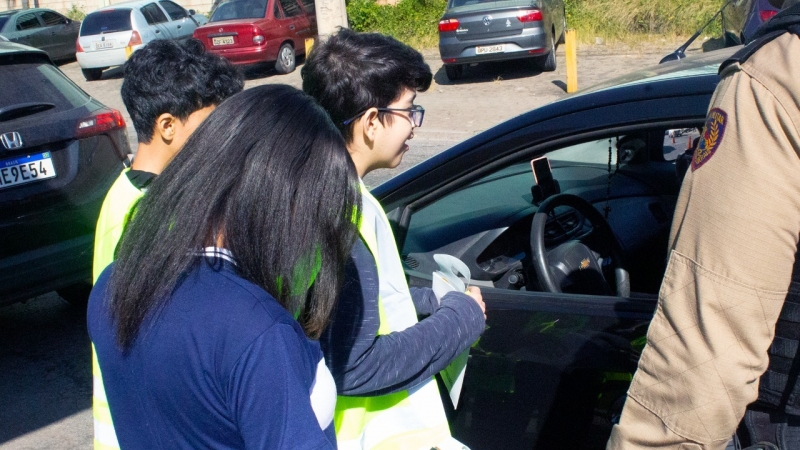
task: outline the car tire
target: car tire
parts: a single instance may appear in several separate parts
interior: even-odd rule
[[[293,72],[296,66],[296,59],[293,47],[290,44],[286,43],[280,47],[277,60],[275,64],[275,70],[281,74],[287,74]]]
[[[455,65],[444,65],[446,75],[449,80],[453,81],[457,80],[461,78],[463,74],[463,65],[459,64]]]
[[[93,285],[87,281],[67,286],[56,290],[56,293],[64,300],[71,305],[77,307],[83,307],[88,303],[88,299]]]
[[[547,55],[542,56],[537,58],[537,64],[539,68],[542,72],[550,72],[555,71],[557,67],[555,42],[553,37],[549,35],[550,50]]]
[[[87,81],[94,81],[99,80],[102,76],[103,68],[96,68],[94,69],[81,69],[83,75]]]
[[[565,8],[562,12],[562,28],[560,37],[556,45],[560,45],[565,44],[566,26],[566,17]]]

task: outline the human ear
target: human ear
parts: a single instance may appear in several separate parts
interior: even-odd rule
[[[362,128],[364,134],[366,139],[370,141],[374,141],[375,137],[378,127],[383,125],[380,122],[377,108],[374,107],[369,109],[363,114],[359,123]]]
[[[157,117],[154,131],[156,135],[161,137],[162,140],[169,143],[175,138],[176,131],[176,127],[178,123],[178,119],[169,113],[163,113]]]

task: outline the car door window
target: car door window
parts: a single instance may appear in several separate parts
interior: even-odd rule
[[[278,19],[284,19],[284,17],[283,13],[280,8],[279,3],[276,1],[274,4],[274,9],[273,13],[275,18]]]
[[[65,23],[66,18],[54,12],[49,11],[40,12],[40,16],[46,27],[59,25]]]
[[[154,3],[150,3],[142,8],[141,10],[146,20],[149,25],[153,25],[166,22],[168,21],[168,19],[161,9]]]
[[[314,0],[302,0],[303,6],[307,14],[315,14],[315,4]]]
[[[20,16],[17,20],[17,24],[16,26],[17,30],[22,31],[42,27],[39,21],[34,13],[27,13]]]
[[[303,11],[295,0],[280,0],[281,6],[284,12],[286,17],[292,17],[301,15]]]
[[[185,9],[171,1],[162,0],[159,3],[167,12],[172,20],[179,20],[184,18],[188,16],[188,15]]]

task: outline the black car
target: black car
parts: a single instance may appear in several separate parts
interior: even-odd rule
[[[736,48],[729,48],[663,64],[578,93],[509,120],[419,164],[374,189],[392,223],[411,286],[431,286],[431,272],[438,269],[432,255],[442,253],[457,256],[469,266],[474,284],[481,287],[486,305],[487,329],[471,350],[458,408],[450,414],[452,434],[473,449],[602,449],[620,412],[654,311],[666,263],[669,232],[683,174],[702,127],[713,90],[718,82],[717,68]]]
[[[22,300],[48,291],[59,290],[69,300],[77,293],[87,293],[86,289],[78,289],[86,280],[90,282],[95,224],[106,192],[120,172],[130,151],[123,119],[120,112],[106,107],[80,89],[55,66],[44,51],[9,42],[0,42],[0,132],[0,259],[0,305]]]
[[[745,44],[752,38],[758,28],[779,12],[782,8],[784,0],[733,0],[727,6],[722,15],[722,25],[725,44],[729,46]]]

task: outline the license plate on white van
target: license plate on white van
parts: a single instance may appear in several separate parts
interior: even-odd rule
[[[226,36],[222,37],[216,37],[212,38],[212,44],[215,46],[226,45],[230,45],[234,44],[234,40],[233,36]]]
[[[0,161],[0,189],[56,177],[56,173],[52,161],[50,152],[30,155]]]
[[[480,55],[483,54],[487,54],[504,52],[504,44],[499,44],[501,45],[481,46],[476,47],[476,54]]]
[[[105,49],[112,48],[114,47],[114,43],[111,41],[102,41],[98,42],[94,42],[94,48],[97,50],[101,50]]]

